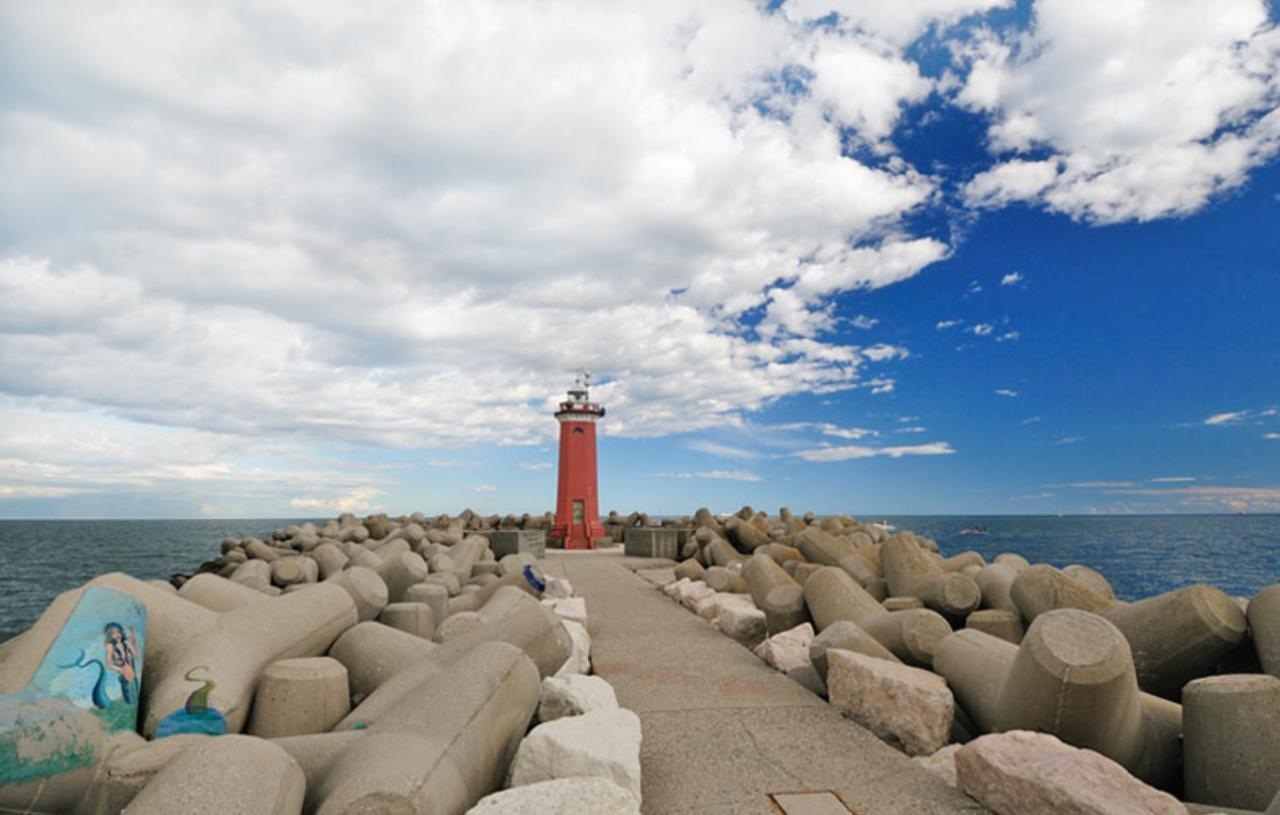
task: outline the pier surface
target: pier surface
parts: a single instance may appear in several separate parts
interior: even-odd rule
[[[638,713],[644,731],[641,751],[643,812],[647,815],[779,815],[835,815],[850,810],[867,815],[938,815],[954,813],[985,813],[985,809],[842,715],[825,702],[669,598],[632,570],[647,563],[615,554],[550,552],[542,563],[548,573],[567,577],[587,602],[594,671],[612,684],[621,705]]]

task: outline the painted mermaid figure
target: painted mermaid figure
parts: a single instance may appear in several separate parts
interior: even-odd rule
[[[135,645],[137,634],[131,630],[127,635],[120,624],[111,621],[104,628],[104,643],[105,657],[104,662],[107,669],[117,674],[123,699],[128,705],[133,703],[137,677],[138,654]]]

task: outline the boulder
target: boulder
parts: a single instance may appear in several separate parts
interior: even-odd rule
[[[555,613],[562,619],[575,622],[585,626],[588,622],[586,599],[579,596],[554,600],[553,605]]]
[[[599,710],[538,725],[521,742],[511,766],[510,786],[514,787],[562,778],[601,776],[610,780],[630,792],[638,802],[641,796],[640,761],[641,725],[635,713],[621,708],[613,710]]]
[[[637,801],[629,792],[610,780],[602,777],[565,778],[526,785],[488,795],[467,811],[466,815],[548,815],[552,813],[573,813],[577,815],[639,815],[640,811]]]
[[[954,718],[955,702],[945,680],[931,672],[841,649],[830,649],[827,653],[827,686],[830,703],[889,743],[899,747],[912,756],[930,755],[946,745]]]
[[[715,622],[717,627],[722,633],[747,647],[754,648],[765,639],[767,632],[766,614],[747,602],[720,602],[722,597],[731,597],[735,595],[718,595],[716,599],[718,606],[718,612]]]
[[[779,671],[786,672],[809,664],[809,647],[815,636],[812,624],[807,622],[766,639],[752,651],[757,656]]]
[[[958,744],[948,744],[931,755],[919,756],[912,759],[915,763],[944,781],[947,785],[953,788],[959,788],[956,770],[955,754],[964,745]]]
[[[957,776],[961,789],[999,815],[1187,815],[1187,809],[1173,797],[1139,781],[1117,763],[1093,751],[1069,746],[1051,735],[1026,731],[1011,731],[979,737],[957,751],[955,757]]]
[[[597,710],[617,709],[618,705],[615,693],[611,685],[601,677],[576,674],[548,677],[542,681],[538,711],[538,719],[543,723],[568,716],[578,716]]]
[[[576,674],[588,674],[591,669],[590,655],[591,639],[586,627],[570,620],[562,620],[563,626],[568,633],[571,643],[571,652],[569,656],[555,673],[556,677]]]

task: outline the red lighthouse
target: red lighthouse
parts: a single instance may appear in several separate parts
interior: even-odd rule
[[[591,376],[584,372],[575,381],[575,387],[568,391],[568,401],[561,402],[555,415],[560,424],[558,487],[555,524],[547,537],[561,541],[565,549],[593,549],[595,541],[606,537],[598,512],[596,441],[596,423],[605,416],[605,407],[589,401],[588,390]]]

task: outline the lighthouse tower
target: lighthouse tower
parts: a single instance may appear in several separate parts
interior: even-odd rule
[[[597,481],[596,423],[606,415],[604,407],[589,400],[590,375],[584,372],[576,378],[574,388],[568,391],[568,401],[561,402],[555,415],[560,424],[558,487],[555,524],[547,537],[561,541],[565,549],[592,549],[596,540],[607,537],[599,519]]]

